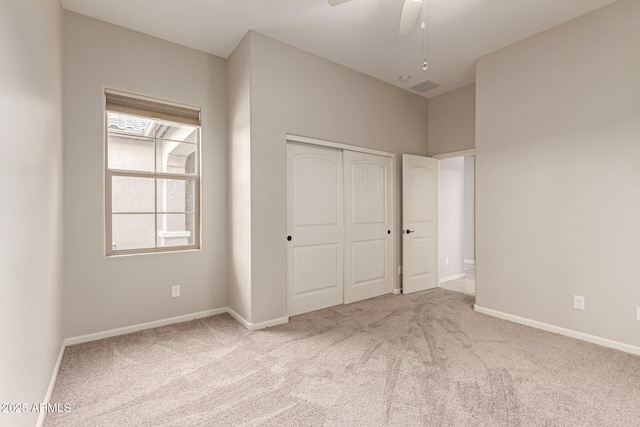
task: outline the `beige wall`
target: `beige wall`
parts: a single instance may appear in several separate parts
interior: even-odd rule
[[[476,86],[472,84],[436,97],[429,99],[428,131],[429,145],[429,156],[472,149],[475,147],[475,131],[476,107],[475,102]]]
[[[640,346],[640,323],[635,320],[635,308],[640,305],[640,290],[633,270],[640,264],[640,194],[638,190],[640,179],[640,1],[624,0],[482,58],[477,62],[477,200],[477,304],[484,307],[636,346]],[[573,294],[586,297],[586,311],[572,309]]]
[[[464,228],[463,226],[464,242],[464,261],[475,261],[475,156],[464,156]]]
[[[286,264],[286,172],[285,137],[287,133],[317,138],[397,153],[395,185],[397,206],[395,211],[396,259],[400,263],[399,251],[400,233],[400,169],[402,153],[427,155],[427,129],[428,103],[425,99],[349,69],[256,33],[250,33],[251,56],[251,235],[252,321],[256,323],[286,316],[286,293],[287,285]]]
[[[64,335],[70,337],[226,306],[227,272],[227,121],[225,60],[70,12],[64,12],[64,45],[65,209],[65,259],[66,279],[65,288]],[[105,258],[104,211],[104,165],[103,94],[105,88],[113,89],[202,107],[202,250],[173,253],[113,257]],[[170,287],[175,284],[182,285],[182,297],[174,299],[170,298]]]
[[[62,343],[61,321],[62,313],[62,217],[63,207],[62,176],[63,158],[62,135],[62,9],[57,0],[0,1],[0,128],[2,132],[2,154],[0,158],[0,198],[2,205],[0,212],[0,269],[1,273],[0,334],[2,341],[0,348],[0,403],[38,403],[43,401]],[[34,426],[38,417],[38,413],[18,414],[0,413],[0,426]]]
[[[251,89],[251,65],[249,36],[247,34],[227,60],[228,92],[229,136],[228,164],[229,178],[228,204],[229,214],[229,269],[228,306],[245,319],[251,322],[251,155],[251,105],[250,101]]]

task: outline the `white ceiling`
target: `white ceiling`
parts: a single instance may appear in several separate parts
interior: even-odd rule
[[[475,59],[530,36],[612,3],[618,0],[427,0],[428,49],[427,58],[431,68],[426,72],[422,71],[422,35],[418,23],[409,34],[398,36],[398,28],[403,0],[355,0],[333,7],[321,0],[62,0],[63,8],[222,57],[227,58],[248,30],[256,31],[399,87],[406,88],[428,79],[442,86],[425,93],[428,98],[475,82]],[[404,74],[413,75],[412,80],[403,84],[397,78]]]

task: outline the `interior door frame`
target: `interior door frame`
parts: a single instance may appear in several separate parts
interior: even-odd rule
[[[453,152],[440,154],[432,156],[431,157],[441,160],[451,158],[466,156],[475,156],[476,154],[476,150],[474,149],[466,149],[468,150],[464,150]]]
[[[474,214],[474,252],[475,264],[477,267],[477,261],[478,255],[476,246],[477,242],[476,235],[476,208],[477,202],[476,187],[477,165],[477,161],[476,148],[440,154],[431,157],[441,160],[452,158],[468,156],[474,156],[475,160],[474,167]],[[476,297],[477,295],[477,278],[476,280]],[[440,204],[440,192],[438,197],[439,197],[438,203]]]
[[[392,229],[400,233],[401,227],[396,221],[396,215],[395,211],[399,202],[396,198],[396,193],[395,189],[396,183],[396,155],[395,153],[378,150],[342,143],[303,136],[287,133],[285,143],[290,142],[294,142],[339,149],[376,155],[392,158],[391,176],[392,174],[391,197],[393,204],[391,223],[394,225]],[[396,271],[398,263],[396,247],[396,237],[394,233],[393,235],[391,248],[393,261],[392,282],[392,293],[397,295],[401,292],[397,285],[398,275]]]

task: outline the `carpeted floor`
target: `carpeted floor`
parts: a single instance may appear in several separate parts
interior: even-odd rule
[[[51,402],[69,402],[72,412],[47,415],[45,426],[365,426],[596,426],[640,426],[640,357],[504,321],[472,311],[473,296],[439,289],[406,296],[390,295],[294,317],[289,324],[257,332],[248,332],[227,314],[88,343],[67,348]]]

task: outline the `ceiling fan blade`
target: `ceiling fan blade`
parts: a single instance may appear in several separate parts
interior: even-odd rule
[[[334,6],[336,6],[349,1],[351,0],[327,0],[329,5]]]
[[[423,4],[423,0],[405,0],[402,11],[399,28],[399,35],[405,34],[411,31],[411,30],[415,25],[417,19],[420,14]]]

